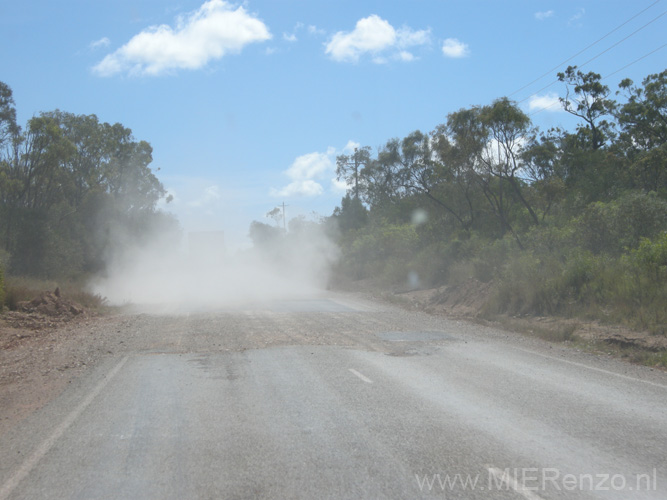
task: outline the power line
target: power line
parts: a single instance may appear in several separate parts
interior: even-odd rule
[[[667,47],[667,43],[646,54],[626,65],[621,68],[618,69],[602,78],[602,80],[608,78],[634,64],[645,58],[662,49],[666,47]]]
[[[508,97],[514,95],[540,80],[562,66],[584,52],[597,44],[618,30],[661,1],[662,0],[656,0],[656,1],[633,16],[600,38],[583,49],[564,61],[560,63],[534,80],[515,91],[511,93]]]
[[[659,15],[633,32],[603,51],[587,61],[578,66],[582,67],[591,62],[631,37],[666,14],[667,14],[666,10]]]
[[[656,21],[667,13],[667,11],[665,11],[660,14],[631,33],[622,39],[612,45],[606,49],[596,55],[590,59],[577,66],[582,67],[593,61],[614,48],[651,24]],[[558,82],[560,80],[556,80],[545,86],[521,100],[517,103],[522,103]]]
[[[666,47],[667,47],[667,42],[661,46],[656,48],[618,69],[608,74],[601,78],[602,81],[614,75],[640,61]],[[555,102],[545,107],[539,109],[533,112],[528,115],[530,117],[541,112],[551,108],[557,104],[560,104],[560,100],[559,102]]]
[[[539,109],[529,114],[528,116],[531,117],[541,112],[551,108],[558,104],[561,104],[559,100],[558,102],[555,102],[545,107]]]

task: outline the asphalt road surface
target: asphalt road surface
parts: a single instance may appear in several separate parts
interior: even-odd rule
[[[336,293],[309,299],[245,305],[211,312],[168,314],[169,309],[126,316],[117,326],[118,347],[74,381],[65,392],[0,438],[0,499],[72,498],[77,499],[397,498],[500,499],[667,498],[667,376],[663,373],[485,327],[426,315]]]

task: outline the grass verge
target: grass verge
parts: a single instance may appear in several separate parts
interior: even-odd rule
[[[84,283],[71,281],[61,283],[49,280],[43,280],[27,277],[19,277],[14,276],[5,278],[5,289],[4,306],[10,310],[16,310],[20,302],[30,301],[40,296],[43,292],[48,291],[52,292],[59,288],[62,297],[66,299],[77,303],[87,309],[98,310],[103,310],[106,306],[106,299],[98,294],[94,294],[86,290]]]

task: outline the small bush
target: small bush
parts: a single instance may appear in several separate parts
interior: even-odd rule
[[[408,285],[408,279],[409,271],[406,260],[395,257],[391,257],[386,260],[382,271],[380,275],[380,282],[386,285]]]
[[[556,289],[557,279],[559,275],[559,268],[557,262],[549,258],[539,258],[530,252],[516,254],[510,259],[500,275],[494,296],[489,305],[489,312],[517,314],[521,315],[534,314],[541,315],[554,313],[558,310],[559,294]]]
[[[667,201],[660,199],[653,193],[646,194],[640,193],[630,193],[610,202],[595,202],[588,206],[581,215],[572,221],[576,236],[576,241],[584,248],[596,254],[605,253],[619,255],[627,249],[635,249],[643,238],[654,238],[663,231],[667,230]]]
[[[642,239],[639,246],[621,259],[625,272],[625,279],[615,292],[616,301],[618,305],[617,310],[627,310],[629,304],[632,309],[632,315],[642,328],[646,328],[657,334],[664,334],[667,330],[667,278],[667,232],[654,240]]]
[[[473,276],[481,282],[488,283],[498,276],[506,264],[513,249],[514,243],[508,239],[500,239],[481,247],[476,257],[472,259],[473,271]]]
[[[448,280],[451,267],[455,259],[452,254],[451,247],[447,244],[443,242],[439,242],[430,244],[418,252],[412,261],[411,269],[419,277],[420,283],[424,286],[435,286],[444,284]]]

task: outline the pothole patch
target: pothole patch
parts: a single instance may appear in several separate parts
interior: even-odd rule
[[[446,340],[450,341],[453,340],[457,340],[457,338],[447,332],[439,331],[392,331],[388,332],[380,332],[375,335],[382,340],[393,342],[422,342]]]

